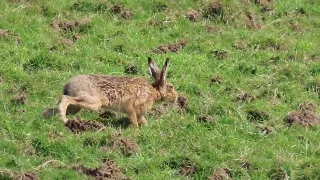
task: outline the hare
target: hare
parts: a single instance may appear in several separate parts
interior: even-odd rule
[[[148,62],[151,75],[154,79],[154,83],[150,83],[142,77],[130,76],[118,76],[96,75],[79,75],[74,77],[64,86],[62,95],[55,108],[48,109],[42,114],[45,119],[53,115],[58,114],[65,123],[68,121],[66,114],[75,114],[80,111],[81,108],[96,111],[100,109],[124,113],[127,114],[132,126],[135,127],[139,127],[139,123],[146,126],[147,122],[144,115],[148,110],[152,108],[153,103],[159,101],[176,102],[178,96],[172,84],[166,81],[166,75],[169,58],[167,58],[161,71],[160,72],[157,66],[149,56]]]

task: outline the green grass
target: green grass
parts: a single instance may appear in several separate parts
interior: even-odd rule
[[[33,171],[47,160],[57,160],[69,167],[79,164],[89,167],[99,166],[102,158],[111,158],[126,171],[126,175],[133,179],[207,179],[215,169],[229,167],[235,179],[262,179],[275,178],[271,175],[283,168],[291,179],[320,179],[320,140],[319,126],[308,128],[296,126],[288,127],[282,122],[285,116],[303,102],[313,102],[320,105],[319,83],[320,79],[320,15],[319,2],[315,0],[274,1],[272,5],[273,13],[261,12],[261,5],[240,1],[221,1],[223,13],[216,17],[202,18],[197,22],[191,22],[184,16],[190,7],[198,11],[200,15],[205,12],[209,1],[200,0],[168,1],[159,0],[154,1],[123,0],[119,1],[91,1],[87,0],[75,1],[50,1],[30,0],[29,2],[9,3],[5,1],[0,1],[0,27],[19,37],[19,44],[12,36],[0,37],[0,75],[2,80],[0,84],[0,168],[18,172]],[[45,107],[53,107],[61,93],[64,83],[74,75],[87,73],[124,75],[126,65],[135,65],[138,69],[138,74],[150,79],[147,64],[148,55],[161,65],[168,56],[171,60],[167,79],[175,85],[176,91],[188,97],[189,107],[188,112],[179,112],[174,109],[163,115],[156,117],[148,117],[149,126],[140,128],[138,132],[132,129],[109,126],[104,131],[73,134],[65,128],[61,120],[56,117],[44,121],[40,116]],[[99,150],[112,133],[120,130],[125,136],[133,138],[140,146],[139,152],[128,157],[116,152]],[[37,171],[41,179],[80,179],[86,177],[62,166],[50,164]],[[86,19],[91,19],[87,25],[76,28],[74,32],[62,33],[49,26],[55,20],[64,21]],[[178,53],[154,54],[151,49],[164,44],[173,43],[182,39],[188,40],[188,44]],[[187,158],[196,166],[196,173],[189,177],[179,176],[177,167],[172,166],[172,162],[178,163]],[[269,118],[261,122],[252,122],[247,119],[247,112],[253,109],[268,112]],[[112,4],[119,4],[131,10],[133,14],[129,19],[123,19],[120,14],[113,14],[108,11]],[[251,12],[262,28],[258,29],[250,28],[247,24],[246,12]],[[237,96],[245,91],[257,98],[249,102],[240,102],[236,100]],[[204,113],[214,117],[215,122],[210,124],[198,123],[197,118]],[[24,104],[18,105],[11,100],[20,92],[25,92],[27,96]],[[80,33],[82,37],[71,45],[62,45],[66,38],[71,38],[76,33]],[[88,112],[80,112],[77,116],[86,119],[98,119],[98,115]],[[260,132],[258,125],[272,126],[273,132],[266,135]],[[220,76],[223,81],[219,84],[209,84],[213,76]],[[250,169],[241,168],[240,163],[245,161],[250,163]],[[206,31],[206,27],[216,27],[220,32]],[[156,26],[150,24],[150,20],[159,22]],[[88,139],[93,139],[93,143],[85,144]],[[168,11],[161,11],[161,7],[168,7]],[[58,138],[51,138],[51,134],[58,134]],[[298,24],[295,30],[292,24]],[[79,6],[72,6],[77,1]]]

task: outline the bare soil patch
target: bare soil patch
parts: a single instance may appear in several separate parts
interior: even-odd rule
[[[255,100],[256,98],[255,96],[248,92],[242,92],[238,94],[235,99],[236,101],[245,102],[251,102]]]
[[[235,43],[233,46],[235,49],[239,50],[243,50],[247,49],[247,46],[245,42],[240,40],[236,42]]]
[[[139,151],[139,147],[137,143],[133,140],[130,138],[122,136],[120,133],[117,133],[112,135],[110,141],[107,145],[108,146],[103,147],[102,150],[110,150],[118,152],[119,150],[123,155],[128,156],[134,154]]]
[[[122,6],[123,5],[119,5],[115,4],[116,5],[112,5],[109,10],[111,14],[120,14],[121,18],[126,19],[127,19],[131,18],[133,14],[131,10]]]
[[[307,127],[310,127],[315,125],[319,125],[320,124],[320,120],[319,116],[318,116],[313,112],[308,110],[304,111],[295,111],[297,110],[290,112],[284,119],[284,123],[288,125],[294,125],[292,124],[299,125]]]
[[[208,114],[203,114],[201,115],[197,118],[200,123],[210,123],[215,121],[214,117]]]
[[[118,166],[113,160],[107,159],[103,159],[103,163],[100,167],[94,168],[87,168],[83,166],[77,166],[73,167],[74,170],[80,173],[87,174],[85,175],[90,176],[97,180],[107,180],[105,179],[112,180],[127,180],[131,179],[129,178],[124,174],[123,169],[118,167]]]
[[[215,50],[211,52],[217,59],[221,60],[226,59],[229,55],[228,51],[222,50]]]
[[[183,96],[179,96],[177,100],[177,105],[183,110],[187,110],[188,108],[188,101],[187,97]]]
[[[250,122],[251,121],[261,122],[269,120],[269,114],[267,112],[259,110],[249,110],[247,113],[247,118]]]
[[[260,132],[266,135],[271,133],[275,130],[271,127],[269,126],[258,126],[258,127],[260,130]]]
[[[151,50],[155,53],[162,53],[177,52],[183,48],[187,43],[187,41],[183,40],[182,40],[175,43],[164,45],[162,45],[156,48],[154,48]]]
[[[252,29],[256,30],[261,28],[262,26],[258,21],[256,17],[253,13],[249,12],[247,12],[245,13],[246,17],[246,25],[251,29]]]
[[[162,104],[152,108],[153,109],[149,110],[147,114],[151,116],[160,116],[168,112],[169,110],[169,104],[165,103]]]
[[[219,75],[215,75],[211,78],[210,83],[211,84],[221,84],[223,82],[223,78]]]
[[[160,2],[158,2],[155,7],[155,11],[158,12],[166,11],[170,8],[165,4]]]
[[[179,166],[179,171],[178,171],[180,175],[185,176],[193,176],[196,172],[197,168],[193,162],[190,161],[192,160],[186,159],[185,158]]]
[[[68,120],[65,125],[68,129],[70,129],[73,133],[77,133],[85,131],[96,131],[104,127],[105,126],[101,123],[93,120],[90,121],[78,119],[74,119],[76,120]]]
[[[240,164],[241,168],[248,170],[252,169],[251,168],[251,163],[246,160],[242,160],[241,162],[240,160],[239,166]]]
[[[127,65],[125,67],[125,72],[124,70],[125,74],[130,74],[134,75],[138,74],[139,70],[139,69],[136,65],[132,64]]]
[[[126,8],[121,12],[121,17],[124,19],[130,19],[133,15],[132,11],[130,9]]]
[[[296,109],[296,110],[290,112],[284,119],[285,124],[289,125],[293,125],[293,124],[309,127],[320,124],[320,117],[314,112],[316,112],[317,106],[314,102],[302,102],[304,103],[300,103]]]
[[[76,2],[72,5],[71,10],[82,11],[89,11],[97,13],[99,12],[103,12],[107,10],[108,9],[108,5],[106,3],[102,2],[91,2],[79,1],[81,2]]]
[[[210,2],[204,10],[203,15],[203,17],[209,18],[207,17],[218,17],[223,15],[223,9],[221,4],[219,0],[213,0],[212,2],[211,0],[211,4]]]
[[[209,178],[211,180],[227,180],[231,179],[231,169],[229,168],[217,168],[212,174]]]
[[[309,55],[308,58],[309,59],[315,62],[318,61],[319,61],[319,56],[317,56],[313,54],[314,55]]]
[[[14,42],[18,43],[20,42],[20,38],[18,34],[11,33],[10,31],[2,29],[0,29],[0,39],[11,40],[16,41]]]
[[[190,21],[197,22],[199,19],[199,14],[196,10],[192,9],[189,9],[187,13],[186,14],[186,18],[190,20]]]
[[[53,28],[64,33],[68,33],[77,31],[78,30],[83,27],[87,26],[89,22],[89,19],[80,19],[82,20],[68,21],[64,21],[53,20],[53,22],[51,24],[52,28]]]
[[[109,10],[112,14],[120,14],[122,10],[122,7],[119,5],[112,5]]]
[[[39,178],[37,174],[37,173],[30,171],[24,172],[18,173],[20,172],[15,172],[8,170],[1,170],[0,168],[0,179],[5,179],[22,180],[38,180]]]

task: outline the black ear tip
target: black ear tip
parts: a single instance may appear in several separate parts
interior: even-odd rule
[[[169,62],[169,58],[166,58],[165,64],[167,64]]]
[[[149,63],[152,62],[152,58],[150,57],[148,57],[148,61]]]

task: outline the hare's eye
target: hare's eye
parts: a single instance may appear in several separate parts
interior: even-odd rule
[[[167,88],[169,89],[173,89],[173,85],[167,84]]]

